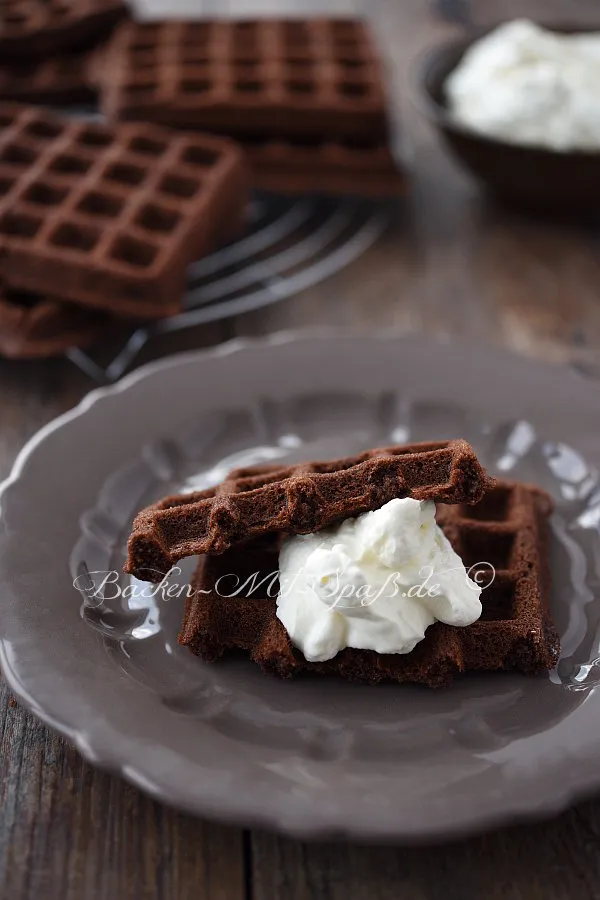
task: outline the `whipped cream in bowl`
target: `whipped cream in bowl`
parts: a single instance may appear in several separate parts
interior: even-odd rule
[[[600,78],[600,31],[586,30],[585,26],[550,30],[528,20],[516,19],[479,36],[452,39],[428,51],[418,64],[419,104],[457,160],[487,187],[493,196],[523,212],[596,222],[600,203],[600,92],[596,88]]]
[[[343,648],[369,649],[381,653],[409,653],[425,636],[426,629],[437,620],[456,626],[467,626],[481,617],[480,585],[470,578],[462,561],[435,521],[434,502],[398,498],[373,511],[346,520],[337,526],[315,533],[286,537],[280,552],[280,591],[277,602],[277,614],[293,643],[310,662],[331,660]]]
[[[444,87],[448,110],[457,123],[479,134],[512,144],[542,148],[559,152],[600,150],[600,32],[562,33],[544,28],[527,19],[518,19],[501,25],[469,46],[456,67],[447,78]]]

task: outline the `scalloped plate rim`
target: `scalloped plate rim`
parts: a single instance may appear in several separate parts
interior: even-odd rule
[[[437,828],[433,822],[417,828],[404,823],[376,829],[372,824],[364,828],[358,823],[333,825],[329,822],[298,819],[273,809],[259,809],[251,803],[230,801],[222,808],[207,807],[200,810],[196,801],[187,801],[182,793],[174,799],[169,791],[154,782],[119,752],[119,743],[111,744],[111,753],[95,749],[92,736],[80,731],[77,725],[40,706],[24,686],[18,673],[12,666],[5,640],[0,633],[0,665],[10,691],[44,723],[67,738],[90,763],[117,774],[160,801],[197,815],[203,815],[240,826],[277,828],[297,837],[315,839],[348,837],[372,841],[413,843],[462,836],[490,827],[558,813],[577,799],[600,787],[600,766],[542,800],[535,808],[520,803],[518,797],[503,796],[502,807],[476,809],[468,820],[462,819],[451,832],[447,827]],[[467,342],[390,332],[371,332],[366,336],[353,329],[314,328],[295,331],[285,331],[254,338],[237,338],[212,348],[189,351],[149,363],[135,370],[115,384],[93,390],[75,407],[48,423],[28,441],[18,455],[9,476],[0,484],[0,514],[5,494],[20,481],[26,473],[28,463],[50,435],[89,413],[98,403],[117,398],[144,379],[163,370],[180,367],[201,358],[220,357],[275,345],[313,340],[324,342],[359,338],[366,341],[403,342],[419,343],[423,346],[450,345],[459,352],[470,348]],[[589,384],[589,380],[569,366],[530,359],[495,346],[488,346],[485,351],[498,359],[518,361],[526,366],[557,372],[579,384]]]

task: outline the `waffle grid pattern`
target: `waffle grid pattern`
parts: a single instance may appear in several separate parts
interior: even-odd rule
[[[78,303],[108,309],[123,316],[163,315],[178,311],[188,263],[210,250],[231,214],[240,216],[245,204],[243,169],[239,150],[225,140],[202,135],[186,137],[143,124],[109,127],[64,119],[35,109],[0,105],[0,273],[5,283],[13,288],[44,293],[48,284],[60,279],[62,298]]]
[[[325,663],[310,663],[294,648],[276,614],[275,591],[258,590],[251,596],[226,597],[216,588],[220,579],[238,575],[240,585],[256,571],[262,577],[277,571],[280,535],[271,534],[219,556],[202,556],[194,581],[196,591],[187,606],[180,642],[205,659],[215,660],[228,650],[244,650],[267,671],[289,678],[303,671],[340,675],[351,680],[420,682],[434,687],[448,685],[456,673],[472,670],[515,670],[530,674],[552,668],[558,659],[559,643],[548,607],[549,579],[547,564],[547,520],[553,504],[545,492],[514,483],[499,481],[476,507],[438,506],[438,521],[467,567],[475,566],[471,573],[488,570],[475,565],[486,561],[497,567],[495,581],[482,592],[483,617],[464,629],[437,623],[428,629],[425,638],[411,653],[378,655],[372,651],[346,649]]]
[[[481,571],[485,578],[486,570],[479,565],[484,561],[494,568],[495,576],[493,582],[486,590],[482,618],[474,625],[475,631],[487,622],[502,622],[522,619],[528,614],[529,600],[540,578],[540,562],[538,558],[539,528],[538,516],[548,517],[552,509],[551,499],[540,490],[506,482],[500,483],[475,506],[438,507],[437,519],[468,570]]]
[[[263,132],[272,136],[313,134],[341,137],[363,135],[371,140],[384,139],[387,133],[384,91],[379,61],[367,28],[360,20],[315,19],[311,20],[281,20],[139,23],[126,23],[116,32],[108,48],[102,88],[102,107],[109,117],[147,119],[181,128],[202,127],[234,135]]]
[[[269,467],[236,470],[220,485],[209,490],[171,497],[144,510],[136,517],[129,542],[129,553],[126,570],[142,579],[157,580],[183,557],[204,553],[221,553],[240,541],[268,532],[308,533],[318,530],[336,521],[380,506],[394,497],[405,496],[451,503],[474,502],[480,499],[489,482],[470,445],[461,440],[373,449],[357,456],[328,462],[312,462],[285,468]]]

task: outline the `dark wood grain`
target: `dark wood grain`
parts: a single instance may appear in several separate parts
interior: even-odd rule
[[[564,900],[568,898],[592,898],[600,897],[600,862],[598,854],[600,835],[600,803],[582,805],[550,823],[502,830],[482,837],[431,848],[376,848],[345,844],[311,846],[265,834],[253,835],[254,900],[270,900],[274,897],[290,900],[393,900],[471,900]]]
[[[206,898],[210,900],[237,900],[244,897],[243,841],[241,832],[191,819],[159,805],[124,783],[85,764],[74,749],[52,734],[19,707],[6,711],[3,691],[0,710],[4,725],[0,774],[0,870],[3,874],[3,897],[10,898],[132,898]]]
[[[347,845],[310,845],[260,832],[245,835],[241,831],[195,820],[159,806],[117,778],[93,769],[69,746],[11,701],[5,685],[0,681],[0,900],[113,900],[147,898],[226,900],[465,900],[586,900],[600,897],[600,800],[585,801],[552,822],[516,827],[443,847],[424,849],[369,848]],[[394,228],[363,258],[326,283],[273,308],[216,325],[202,333],[202,346],[239,335],[255,335],[283,328],[324,325],[441,334],[500,344],[531,355],[557,360],[600,359],[600,251],[598,230],[546,224],[527,220],[492,206],[446,155],[411,100],[408,73],[421,48],[460,30],[435,12],[438,4],[421,0],[369,0],[388,55],[407,162],[413,175],[413,191]],[[0,479],[7,475],[15,456],[28,437],[51,418],[78,402],[92,385],[65,360],[30,365],[0,362]],[[483,23],[518,14],[600,21],[597,0],[505,0],[495,3],[465,2],[474,21]]]

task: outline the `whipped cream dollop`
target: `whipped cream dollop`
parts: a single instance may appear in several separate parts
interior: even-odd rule
[[[427,628],[437,620],[456,626],[467,626],[481,616],[480,587],[468,576],[464,565],[435,521],[435,504],[408,499],[392,499],[379,509],[342,522],[339,526],[311,534],[290,536],[285,540],[280,552],[280,591],[277,602],[277,614],[294,644],[309,661],[324,661],[332,658],[345,647],[374,650],[379,653],[408,653],[423,639]]]
[[[476,132],[511,143],[548,148],[557,151],[600,149],[600,33],[561,34],[547,30],[525,19],[519,19],[502,25],[472,45],[446,81],[445,88],[450,111],[456,120]]]

